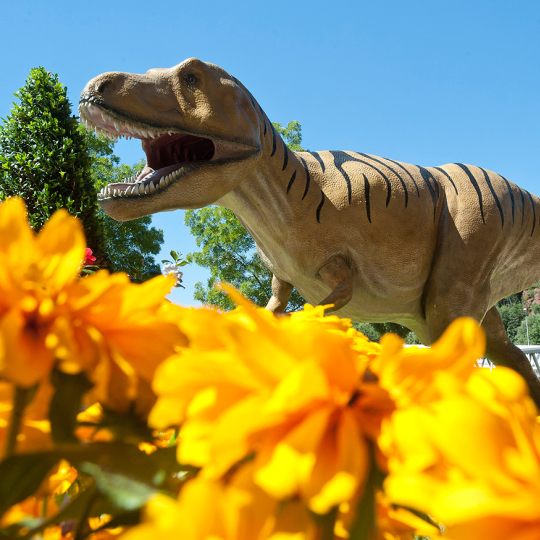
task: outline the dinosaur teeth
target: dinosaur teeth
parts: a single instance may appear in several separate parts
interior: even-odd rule
[[[164,179],[165,178],[161,178],[159,183],[159,187],[161,188],[165,187],[166,183]]]

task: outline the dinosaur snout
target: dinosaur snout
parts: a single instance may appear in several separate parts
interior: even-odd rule
[[[109,101],[118,95],[119,91],[123,88],[125,81],[122,73],[116,72],[110,72],[98,76],[88,82],[81,95],[81,101],[93,98],[105,102]]]

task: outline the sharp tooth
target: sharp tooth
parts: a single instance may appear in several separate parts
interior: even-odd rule
[[[131,124],[127,124],[127,128],[132,135],[134,134],[134,128]]]
[[[156,190],[156,186],[155,185],[152,181],[149,186],[149,190],[150,192],[154,192]]]
[[[144,129],[140,129],[141,135],[146,138],[148,138],[149,134],[148,136],[148,131],[147,131]]]
[[[166,183],[164,178],[163,177],[160,179],[159,186],[161,188],[165,187]]]
[[[121,131],[121,127],[119,123],[117,121],[113,121],[113,125],[114,125],[116,130],[119,131]]]
[[[148,194],[150,192],[150,188],[148,184],[146,187],[145,185],[144,192],[146,194]]]
[[[136,195],[140,194],[141,189],[141,185],[140,184],[136,184],[133,190],[133,194],[137,194]]]
[[[168,135],[172,136],[172,131],[169,130],[168,133]]]
[[[107,115],[103,112],[101,112],[101,116],[104,122],[107,122]]]
[[[133,191],[133,187],[131,186],[127,188],[125,192],[126,195],[131,195]]]

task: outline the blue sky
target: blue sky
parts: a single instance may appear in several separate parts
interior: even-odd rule
[[[495,171],[540,196],[540,171],[537,164],[540,151],[540,1],[467,0],[441,1],[400,0],[364,1],[229,2],[139,1],[45,2],[1,0],[0,5],[4,23],[1,34],[0,117],[6,118],[14,100],[13,93],[22,86],[31,68],[39,65],[58,74],[75,106],[86,81],[105,71],[144,72],[153,67],[170,67],[191,56],[220,65],[247,85],[273,121],[284,123],[294,119],[303,124],[304,146],[312,150],[354,150],[427,166],[456,162],[476,164]],[[196,248],[183,222],[183,211],[154,215],[153,224],[166,232],[162,259],[172,248],[187,254]],[[205,279],[206,271],[189,265],[184,268],[186,290],[176,289],[171,299],[185,305],[193,304],[193,283]],[[130,165],[143,156],[139,142],[119,141],[115,152]]]

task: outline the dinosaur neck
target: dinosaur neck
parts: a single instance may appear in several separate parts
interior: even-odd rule
[[[260,119],[260,136],[262,151],[261,156],[255,169],[250,171],[237,187],[216,203],[232,210],[239,218],[244,226],[253,237],[259,246],[277,246],[283,243],[285,232],[295,216],[295,210],[292,198],[287,195],[293,183],[304,181],[306,174],[301,160],[296,153],[288,149],[279,133],[275,129],[260,106],[253,100]]]

